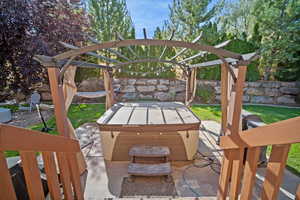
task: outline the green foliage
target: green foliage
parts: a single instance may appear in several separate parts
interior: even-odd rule
[[[224,49],[243,54],[255,51],[255,49],[254,45],[248,42],[241,40],[237,39],[233,39]],[[220,80],[221,74],[220,65],[216,65],[215,67],[211,67],[199,69],[197,77],[200,79],[207,80]],[[257,61],[253,61],[252,63],[248,65],[246,77],[247,82],[248,81],[255,81],[259,80],[261,76],[260,75],[258,67],[258,63]],[[210,54],[196,61],[199,62],[203,62],[211,60],[218,59],[215,55]]]
[[[243,40],[246,40],[253,44],[258,50],[261,56],[258,62],[262,75],[265,80],[271,80],[292,81],[299,80],[300,74],[300,70],[299,66],[300,62],[299,56],[300,48],[300,32],[299,28],[300,24],[300,0],[276,0],[272,1],[268,0],[239,0],[233,3],[231,2],[225,6],[224,15],[220,17],[219,23],[222,28],[222,31],[228,35],[236,37]]]
[[[211,86],[205,85],[200,85],[199,87],[198,85],[196,92],[196,96],[200,98],[201,103],[214,103],[215,95],[214,87],[213,89]]]

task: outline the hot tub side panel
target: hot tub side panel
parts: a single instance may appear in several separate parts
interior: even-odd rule
[[[104,156],[105,160],[118,161],[126,161],[130,160],[128,153],[130,148],[135,145],[146,145],[169,146],[171,153],[170,160],[184,161],[188,160],[192,160],[197,151],[199,139],[199,131],[195,130],[191,130],[189,131],[183,131],[165,132],[161,133],[157,132],[122,132],[101,131],[101,139]]]

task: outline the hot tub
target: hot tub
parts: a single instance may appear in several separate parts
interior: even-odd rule
[[[169,147],[171,152],[169,160],[182,160],[180,161],[192,160],[198,148],[200,119],[194,115],[188,107],[181,103],[175,102],[151,102],[143,103],[117,103],[110,109],[106,111],[102,117],[97,120],[101,134],[102,150],[104,154],[104,159],[112,161],[125,161],[130,159],[128,153],[130,148],[135,145],[142,145],[165,146]]]

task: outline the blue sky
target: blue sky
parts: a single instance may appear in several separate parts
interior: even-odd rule
[[[136,29],[136,37],[139,38],[143,38],[143,28],[146,28],[148,38],[152,37],[155,30],[157,26],[162,27],[164,21],[168,19],[169,14],[169,10],[168,5],[171,4],[172,0],[126,0],[128,9],[132,18],[134,24]]]

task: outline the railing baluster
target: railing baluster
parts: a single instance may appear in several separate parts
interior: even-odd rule
[[[83,191],[81,185],[80,177],[80,173],[76,155],[75,153],[68,153],[66,154],[68,161],[69,167],[71,170],[71,179],[73,186],[73,187],[76,197],[77,200],[82,200],[84,199],[83,195]]]
[[[256,147],[252,148],[249,148],[247,151],[247,156],[246,160],[244,173],[243,178],[243,183],[241,195],[241,199],[246,200],[251,200],[252,195],[252,191],[255,181],[257,167],[260,153],[260,147]]]
[[[22,166],[25,178],[28,193],[31,200],[40,200],[45,199],[40,175],[40,171],[37,164],[35,152],[25,152],[21,151],[20,154],[22,162]]]
[[[13,187],[11,177],[8,168],[4,153],[1,150],[0,153],[0,170],[1,174],[0,179],[0,198],[3,199],[16,200],[16,195]]]
[[[66,154],[64,153],[59,152],[55,155],[57,155],[58,164],[59,166],[60,176],[60,180],[63,186],[64,195],[65,199],[69,200],[73,200],[72,187],[70,179],[70,175],[68,163]]]
[[[61,192],[60,190],[58,177],[55,160],[54,156],[52,152],[43,152],[42,154],[44,163],[47,180],[48,186],[52,200],[61,200]]]
[[[281,181],[282,181],[282,177],[285,167],[290,147],[290,143],[286,145],[273,145],[271,155],[268,164],[264,182],[263,185],[262,196],[262,200],[272,200],[277,198],[278,193]]]
[[[232,171],[230,189],[230,195],[229,193],[230,200],[234,200],[238,199],[239,194],[240,190],[241,181],[242,177],[243,163],[244,149],[238,149],[236,150],[232,150]]]
[[[231,152],[233,150],[225,150],[224,153],[223,161],[222,163],[220,176],[218,192],[217,197],[218,200],[225,200],[227,196],[229,183],[229,179],[231,174],[232,165]]]

